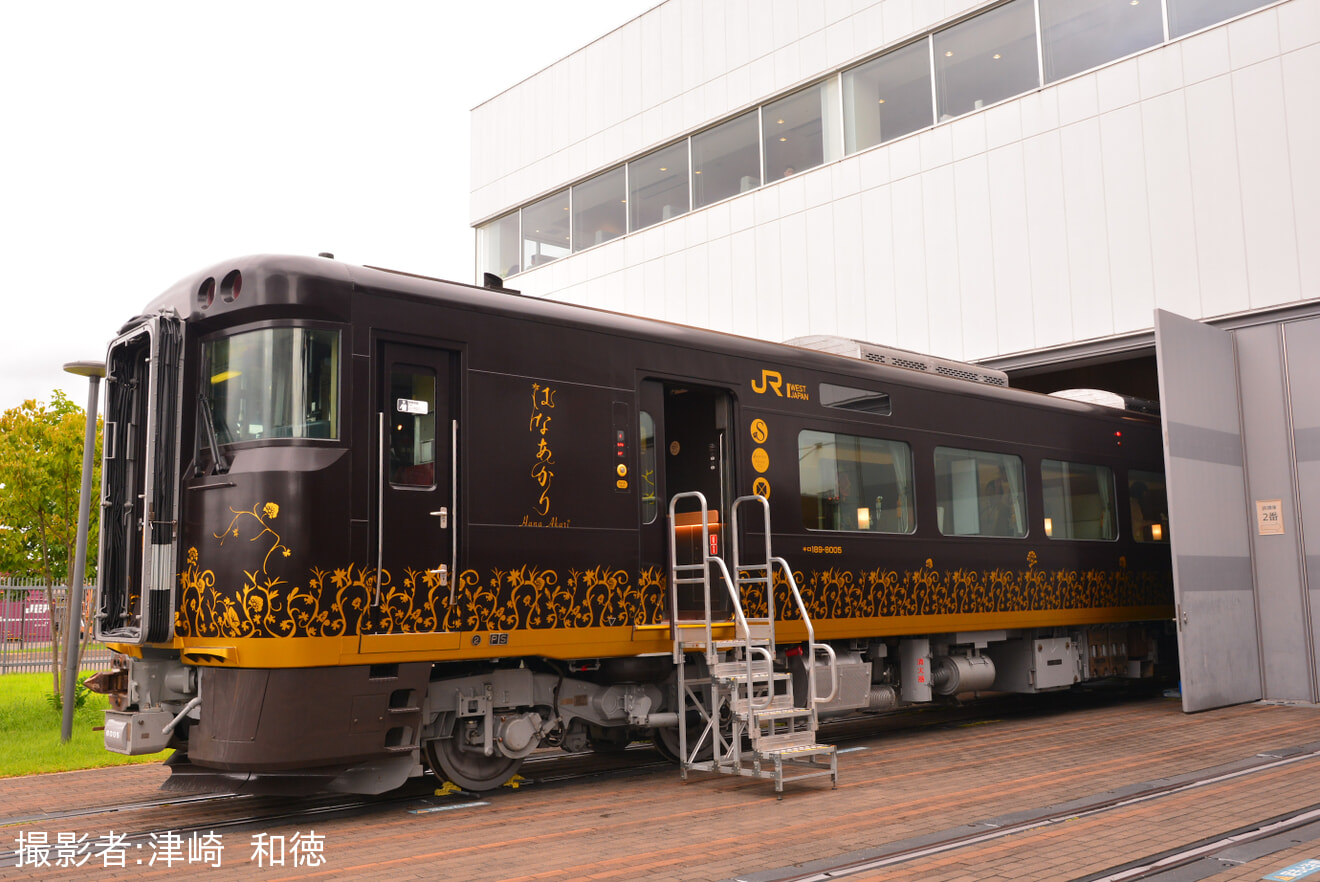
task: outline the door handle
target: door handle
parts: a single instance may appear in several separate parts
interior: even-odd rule
[[[430,574],[439,574],[439,584],[446,587],[449,583],[449,577],[448,566],[445,564],[441,564],[438,568],[427,571]]]
[[[447,507],[443,507],[436,511],[429,512],[431,516],[440,517],[440,529],[447,529],[448,525],[448,511]]]

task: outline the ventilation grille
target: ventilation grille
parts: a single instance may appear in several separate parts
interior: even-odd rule
[[[1006,387],[1010,384],[1006,373],[971,364],[922,355],[908,351],[841,337],[825,335],[813,335],[784,341],[789,345],[868,361],[982,384]]]

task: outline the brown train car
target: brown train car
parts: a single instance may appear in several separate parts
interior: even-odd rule
[[[774,615],[765,665],[814,695],[813,717],[879,711],[966,691],[1049,691],[1100,678],[1149,677],[1173,602],[1159,417],[1014,390],[993,372],[826,338],[781,345],[325,259],[261,256],[226,262],[181,281],[126,324],[109,347],[97,634],[125,657],[100,686],[114,696],[106,727],[107,748],[136,755],[173,747],[174,787],[387,791],[429,766],[470,789],[499,786],[537,746],[612,749],[641,738],[676,756],[688,747],[683,681],[715,647],[670,625],[709,623],[716,636],[742,633],[732,619]],[[768,581],[798,587],[811,630],[786,591],[707,585],[674,574],[730,569],[737,549],[768,542],[786,565]],[[831,647],[833,697],[803,679],[817,643]],[[738,497],[764,497],[769,526],[731,511]]]

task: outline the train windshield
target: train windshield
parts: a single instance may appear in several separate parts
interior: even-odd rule
[[[339,332],[298,328],[271,328],[245,332],[204,343],[201,388],[203,406],[208,407],[216,439],[222,445],[255,440],[301,438],[338,439],[339,363]]]

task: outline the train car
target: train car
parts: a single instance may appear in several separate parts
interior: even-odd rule
[[[500,786],[538,746],[610,750],[642,738],[685,760],[688,706],[682,679],[700,675],[713,640],[681,637],[696,622],[727,636],[748,616],[770,622],[765,664],[815,704],[813,715],[874,712],[969,691],[1045,692],[1100,678],[1149,677],[1173,604],[1159,417],[1011,389],[1002,374],[827,337],[777,344],[321,258],[257,256],[223,263],[179,282],[124,326],[109,347],[96,635],[124,656],[96,685],[113,696],[104,734],[108,749],[136,755],[173,747],[171,786],[383,792],[430,768],[472,790]],[[747,544],[767,543],[761,588],[741,582]],[[808,681],[820,645],[828,648],[830,690]],[[735,500],[752,500],[751,514],[736,524]]]

